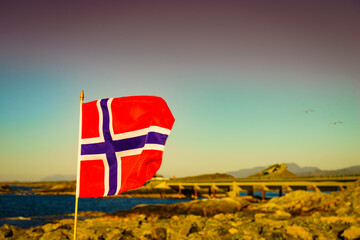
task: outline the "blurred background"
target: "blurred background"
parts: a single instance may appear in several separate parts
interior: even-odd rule
[[[37,181],[54,176],[65,179],[75,179],[76,169],[80,90],[84,89],[86,102],[102,98],[136,95],[158,95],[166,100],[176,120],[164,153],[163,163],[159,174],[178,177],[219,172],[226,172],[278,163],[295,163],[300,167],[311,166],[326,170],[345,168],[357,165],[360,157],[360,46],[360,3],[356,1],[231,1],[164,1],[76,1],[19,1],[0,1],[0,181]]]

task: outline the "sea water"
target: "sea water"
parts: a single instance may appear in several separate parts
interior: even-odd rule
[[[73,218],[73,216],[64,216],[65,214],[74,213],[75,205],[75,196],[71,195],[28,195],[4,194],[0,196],[0,225],[9,224],[25,228],[37,226],[45,223],[54,219],[69,217]],[[99,211],[107,213],[111,213],[123,210],[128,210],[137,205],[142,204],[169,204],[188,201],[192,199],[166,199],[144,198],[80,198],[79,200],[78,211]]]

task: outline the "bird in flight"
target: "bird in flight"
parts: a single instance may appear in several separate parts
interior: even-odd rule
[[[305,113],[313,112],[315,111],[311,109],[307,109],[306,108]]]
[[[341,124],[344,122],[340,121],[334,121],[330,123],[334,125]]]

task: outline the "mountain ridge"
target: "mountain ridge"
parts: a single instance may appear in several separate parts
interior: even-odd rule
[[[344,168],[333,170],[322,170],[317,167],[309,166],[301,167],[295,163],[287,163],[287,170],[299,176],[313,176],[334,175],[360,175],[360,165],[351,166],[351,167]],[[247,177],[251,175],[255,174],[266,169],[267,168],[272,165],[268,165],[270,166],[261,166],[250,168],[242,169],[235,171],[226,172],[226,173],[235,177]]]
[[[40,181],[44,182],[51,181],[67,181],[76,180],[76,175],[68,175],[58,174],[56,175],[48,176],[41,179]]]
[[[287,170],[299,176],[312,176],[335,175],[360,175],[360,165],[351,166],[351,167],[344,168],[333,170],[322,170],[317,167],[309,166],[301,167],[295,163],[287,163]],[[202,178],[207,177],[212,178],[216,175],[225,175],[227,174],[233,177],[237,177],[241,178],[250,176],[264,170],[272,165],[266,166],[259,166],[251,168],[242,169],[235,171],[231,171],[223,173],[207,174],[192,176],[182,177],[185,178]],[[55,175],[42,178],[41,181],[62,181],[75,180],[77,176],[73,175],[64,175],[58,174],[60,175]],[[171,178],[170,176],[164,175],[166,177]]]
[[[297,175],[302,176],[315,176],[334,175],[360,175],[360,165],[356,165],[356,166],[349,167],[335,170],[327,170],[313,171],[303,172]]]
[[[236,171],[232,171],[226,173],[235,177],[247,177],[249,176],[257,173],[264,170],[274,164],[270,164],[272,165],[264,166],[260,166],[252,168],[242,169]],[[311,167],[307,166],[303,167],[298,166],[296,163],[287,163],[287,170],[297,175],[300,173],[305,172],[317,171],[321,171],[319,168],[315,167]]]

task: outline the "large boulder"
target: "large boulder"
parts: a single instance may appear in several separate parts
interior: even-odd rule
[[[175,215],[187,215],[191,214],[206,217],[210,217],[220,213],[233,213],[239,211],[250,204],[249,198],[243,198],[240,197],[236,198],[211,199],[197,200],[187,202],[177,203],[169,205],[140,205],[136,206],[130,210],[124,211],[115,212],[114,215],[119,216],[135,215],[139,214],[143,214],[147,216],[157,216],[163,218],[168,218]]]
[[[6,224],[5,224],[1,227],[0,228],[0,239],[9,239],[14,237],[15,236],[19,236],[23,234],[26,231],[18,227]]]

